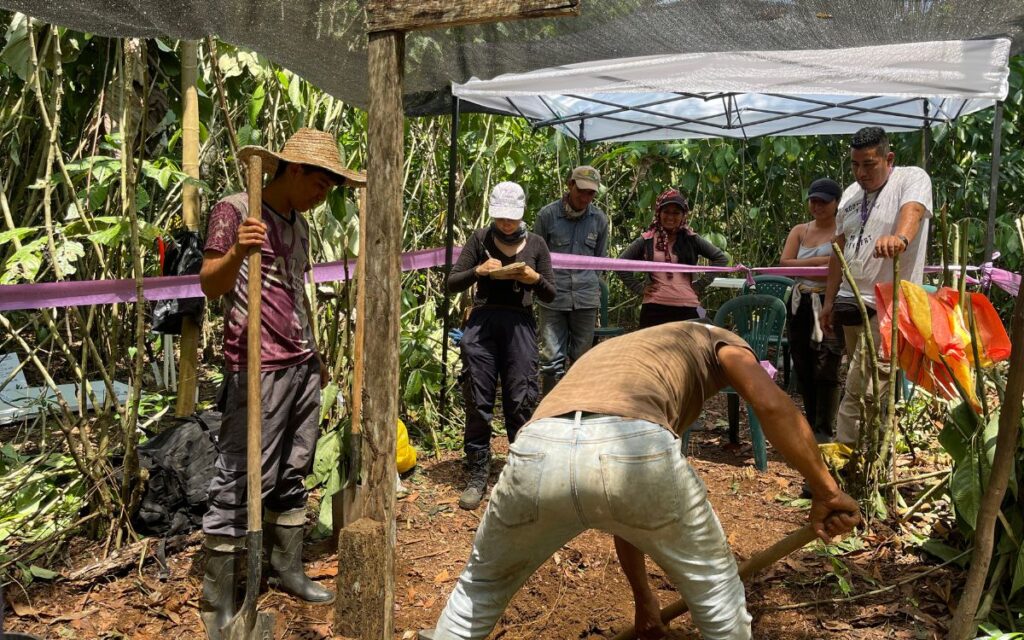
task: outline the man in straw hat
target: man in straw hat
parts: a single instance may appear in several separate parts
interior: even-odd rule
[[[209,638],[220,638],[220,630],[236,612],[236,583],[240,582],[247,520],[246,481],[247,254],[252,247],[262,248],[262,346],[261,350],[263,506],[271,575],[283,591],[310,603],[327,604],[334,600],[334,593],[316,584],[304,574],[301,557],[307,493],[304,484],[312,462],[318,431],[321,389],[328,382],[328,370],[320,357],[309,320],[311,313],[304,286],[306,272],[310,271],[308,224],[301,214],[323,203],[332,187],[366,184],[364,175],[343,168],[335,139],[326,132],[300,128],[287,142],[279,154],[253,145],[240,150],[239,161],[245,162],[254,155],[261,156],[264,170],[272,179],[262,190],[262,212],[249,212],[247,193],[234,194],[217,203],[210,214],[200,282],[204,292],[210,300],[223,296],[225,374],[220,400],[223,420],[218,443],[219,454],[203,525],[207,553],[201,610]]]

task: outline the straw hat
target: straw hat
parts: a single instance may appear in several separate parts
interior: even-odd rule
[[[283,150],[277,153],[260,146],[245,146],[238,152],[240,162],[247,163],[249,158],[255,155],[262,157],[262,170],[273,177],[276,173],[279,161],[316,167],[323,169],[336,176],[342,185],[357,187],[366,186],[366,173],[349,170],[342,165],[337,143],[330,133],[308,128],[300,128],[285,143]]]

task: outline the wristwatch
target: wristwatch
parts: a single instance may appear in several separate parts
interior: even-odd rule
[[[908,238],[904,235],[900,234],[896,234],[896,237],[902,241],[905,249],[909,246],[910,242]]]

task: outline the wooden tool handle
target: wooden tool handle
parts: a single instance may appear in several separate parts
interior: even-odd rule
[[[248,288],[247,293],[248,316],[247,321],[247,452],[248,531],[260,531],[262,524],[262,467],[261,463],[262,455],[261,439],[262,433],[261,359],[261,296],[262,292],[261,247],[251,247],[247,257]],[[247,189],[248,197],[248,216],[262,218],[262,158],[254,153],[248,161]]]
[[[738,569],[738,573],[741,580],[746,580],[753,575],[811,542],[818,537],[812,527],[808,524],[790,534],[770,547],[756,554],[741,564]],[[661,621],[666,623],[688,611],[688,606],[685,600],[680,599],[661,610]],[[613,640],[636,640],[635,627],[631,626],[614,636]]]
[[[366,191],[361,189],[358,193],[359,231],[358,253],[356,268],[356,309],[355,340],[353,350],[353,373],[352,392],[351,433],[356,436],[362,432],[362,402],[364,371],[364,350],[366,317],[366,284],[365,280],[366,268],[366,222],[365,209]]]

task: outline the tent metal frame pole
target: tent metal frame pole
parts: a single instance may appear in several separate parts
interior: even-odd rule
[[[580,120],[578,140],[578,166],[586,165],[585,156],[585,147],[586,143],[585,130],[586,119]]]
[[[922,99],[922,112],[924,117],[921,129],[921,144],[919,165],[925,172],[929,172],[931,148],[931,133],[929,116],[930,106],[927,98]]]
[[[986,230],[985,237],[985,249],[983,262],[991,261],[994,253],[994,238],[1001,157],[1001,133],[1003,117],[1003,101],[998,101],[995,105],[995,110],[993,122],[991,172],[991,177]]]
[[[460,99],[452,95],[448,177],[448,195],[445,243],[444,292],[441,311],[443,327],[442,339],[441,384],[439,403],[440,413],[443,417],[447,411],[448,392],[448,333],[450,326],[450,317],[451,295],[446,286],[453,262],[454,226],[456,216],[457,202],[458,142],[458,134],[460,122]]]

